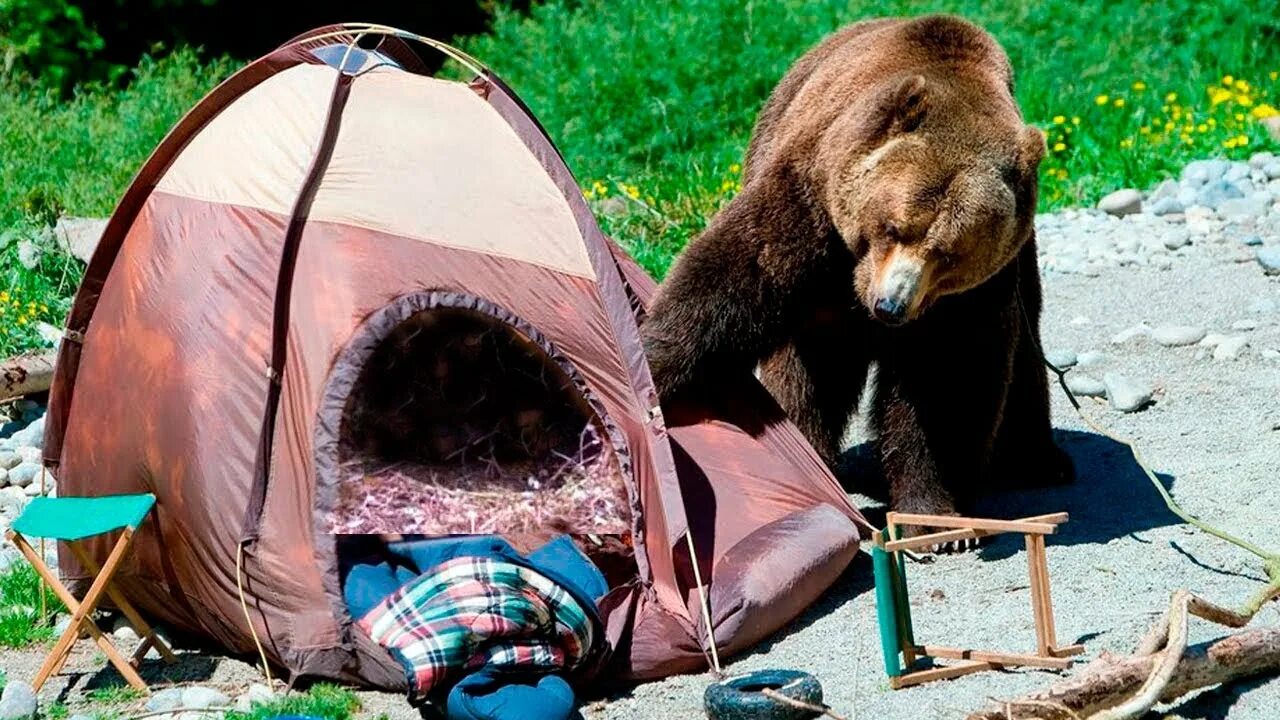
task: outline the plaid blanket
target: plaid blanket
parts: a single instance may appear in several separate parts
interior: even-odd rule
[[[404,665],[410,681],[410,698],[423,699],[435,688],[483,666],[538,671],[572,670],[585,660],[593,644],[593,618],[569,592],[534,570],[503,560],[479,557],[461,557],[442,564],[400,588],[357,622],[375,642],[389,649]]]

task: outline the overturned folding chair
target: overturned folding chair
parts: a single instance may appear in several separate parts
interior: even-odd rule
[[[56,643],[37,674],[32,686],[38,691],[49,678],[61,670],[81,632],[86,632],[131,686],[145,691],[147,686],[135,669],[152,646],[171,664],[177,660],[168,646],[140,616],[124,596],[111,583],[114,574],[131,546],[134,534],[154,505],[155,497],[149,494],[98,497],[35,498],[15,521],[7,535],[72,614],[71,622]],[[28,537],[50,539],[64,542],[85,569],[96,576],[82,601],[77,602],[28,541]],[[124,657],[90,617],[105,593],[134,627],[142,643],[129,660]],[[103,565],[99,567],[80,544],[82,540],[116,530],[123,530]]]

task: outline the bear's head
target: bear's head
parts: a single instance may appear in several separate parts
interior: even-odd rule
[[[1007,90],[990,81],[948,77],[944,81],[913,75],[892,79],[869,94],[873,101],[848,109],[822,139],[820,166],[826,169],[824,200],[833,224],[856,259],[855,290],[871,315],[894,326],[916,318],[941,297],[975,288],[1013,261],[1033,231],[1038,166],[1046,145],[1041,130],[1024,124]]]

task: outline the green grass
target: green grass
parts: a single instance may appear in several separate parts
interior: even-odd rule
[[[40,578],[33,568],[25,562],[16,562],[0,574],[0,647],[18,648],[53,639],[52,619],[57,613],[65,610],[61,602],[50,592],[45,593],[46,613],[41,617]]]
[[[491,64],[521,94],[560,145],[585,188],[600,182],[609,196],[622,196],[631,210],[603,220],[607,230],[624,240],[651,272],[663,273],[670,258],[738,188],[734,164],[740,162],[755,116],[766,96],[796,57],[833,30],[861,18],[945,11],[960,14],[988,28],[1007,49],[1016,72],[1018,99],[1029,121],[1052,129],[1054,116],[1080,117],[1080,124],[1051,134],[1051,145],[1064,144],[1044,165],[1043,208],[1094,202],[1102,193],[1120,186],[1150,186],[1193,158],[1215,155],[1243,158],[1264,145],[1264,132],[1251,120],[1193,133],[1190,146],[1176,136],[1159,144],[1139,132],[1173,91],[1183,106],[1197,109],[1197,125],[1209,103],[1206,88],[1229,74],[1251,83],[1253,108],[1266,97],[1279,106],[1274,71],[1280,70],[1280,8],[1271,0],[1079,2],[1075,0],[942,1],[796,0],[744,3],[734,0],[680,0],[658,3],[635,0],[549,0],[524,15],[500,10],[491,33],[464,41],[466,49]],[[1234,118],[1234,102],[1217,106],[1218,116]],[[1245,146],[1223,147],[1224,140],[1245,135]],[[1109,95],[1107,106],[1094,104],[1099,94]],[[1126,99],[1122,108],[1110,104],[1117,96]],[[1146,91],[1132,89],[1141,80]]]
[[[1006,47],[1016,70],[1018,99],[1029,121],[1047,129],[1051,151],[1042,171],[1042,210],[1095,202],[1105,191],[1124,186],[1150,187],[1191,159],[1218,155],[1241,159],[1260,149],[1274,149],[1254,116],[1280,105],[1280,10],[1273,0],[1168,0],[1087,0],[923,0],[788,0],[746,3],[735,0],[546,0],[525,13],[498,8],[491,32],[458,42],[494,67],[527,101],[560,145],[608,231],[623,242],[652,274],[663,275],[672,258],[739,189],[740,162],[756,112],[795,58],[831,31],[864,17],[954,12],[986,26]],[[47,245],[47,225],[58,214],[107,215],[134,173],[169,127],[236,64],[226,60],[202,64],[190,50],[143,62],[125,88],[83,86],[70,101],[26,82],[0,81],[0,230],[0,290],[9,292],[0,321],[0,355],[38,345],[35,321],[60,323],[81,267],[50,252],[35,270],[20,263],[20,240]]]
[[[304,715],[320,717],[329,720],[349,720],[360,708],[360,702],[354,693],[347,689],[331,684],[321,683],[313,686],[305,693],[293,694],[267,703],[255,704],[251,712],[246,713],[231,711],[226,714],[226,720],[265,720],[281,715]]]
[[[85,699],[91,703],[110,705],[117,705],[131,703],[145,696],[145,692],[124,684],[94,688],[85,693]]]

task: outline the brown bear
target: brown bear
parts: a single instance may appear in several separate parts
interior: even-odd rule
[[[1013,97],[1011,64],[997,42],[982,29],[957,17],[863,21],[835,33],[799,60],[782,80],[759,116],[746,157],[742,190],[676,260],[642,328],[656,384],[664,400],[713,388],[721,379],[759,367],[762,380],[828,463],[835,463],[847,424],[874,363],[874,427],[894,510],[954,515],[978,492],[998,480],[1024,485],[1070,482],[1073,464],[1052,441],[1046,373],[1039,348],[1040,288],[1033,223],[1044,134],[1024,123]]]

